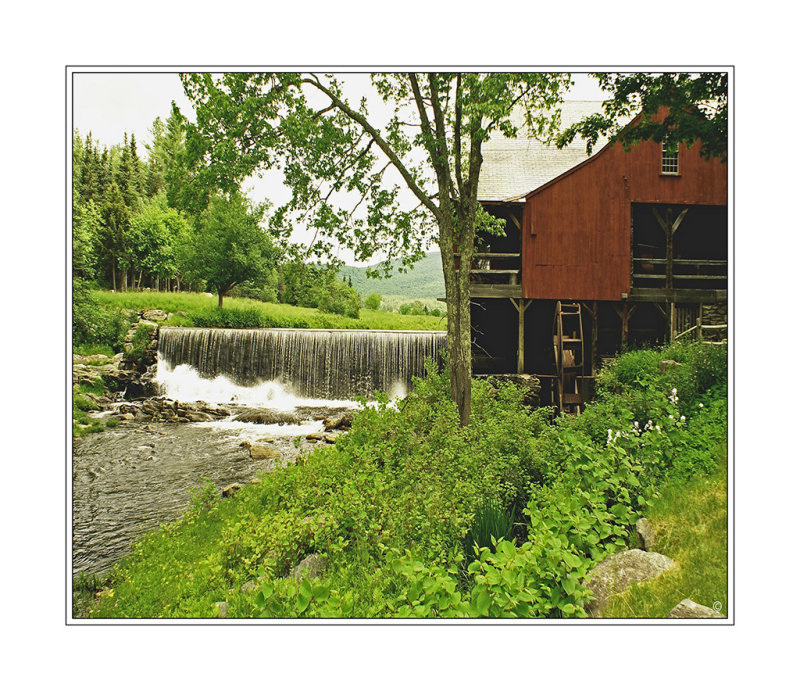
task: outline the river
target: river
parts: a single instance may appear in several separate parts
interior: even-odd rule
[[[72,574],[104,574],[130,550],[132,542],[145,533],[181,516],[191,499],[191,490],[209,480],[220,490],[228,484],[249,482],[281,465],[294,462],[300,452],[310,451],[314,443],[305,439],[306,435],[323,431],[322,419],[357,404],[347,401],[310,400],[293,396],[276,383],[266,382],[259,387],[238,387],[225,378],[202,379],[190,368],[163,369],[160,375],[166,396],[183,400],[223,403],[235,414],[228,418],[211,422],[180,423],[128,421],[115,428],[74,440],[72,471]],[[257,401],[263,410],[293,412],[300,420],[300,424],[256,424],[232,420],[240,405],[252,410]],[[265,443],[280,453],[280,459],[253,460],[244,441]]]

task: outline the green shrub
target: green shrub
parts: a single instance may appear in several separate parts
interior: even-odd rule
[[[73,316],[72,327],[73,347],[89,346],[109,348],[115,353],[121,350],[124,337],[130,327],[131,319],[127,312],[121,309],[105,307],[95,300],[87,283],[73,278]]]
[[[498,540],[503,539],[510,540],[512,536],[513,522],[513,515],[499,505],[496,501],[489,500],[484,502],[478,507],[471,525],[464,539],[464,551],[467,558],[471,558],[483,548],[492,548]]]
[[[629,543],[632,527],[666,483],[707,473],[725,452],[727,407],[723,381],[713,381],[692,409],[682,413],[683,399],[662,385],[676,372],[657,373],[657,355],[635,355],[645,376],[634,377],[630,360],[623,362],[621,382],[614,366],[612,387],[624,389],[620,395],[604,389],[600,400],[578,417],[563,416],[548,425],[548,410],[530,411],[521,405],[522,392],[511,384],[494,389],[482,381],[474,381],[471,425],[461,428],[446,373],[432,367],[403,403],[391,403],[385,395],[356,413],[350,433],[250,485],[223,502],[209,492],[182,520],[144,538],[113,571],[113,597],[101,596],[93,614],[102,617],[213,616],[214,601],[228,600],[229,616],[312,617],[548,617],[583,616],[589,595],[581,583],[595,563]],[[308,554],[320,554],[327,560],[326,574],[312,582],[289,578],[289,571]],[[722,372],[716,359],[683,369]],[[506,540],[511,515],[525,528]],[[242,586],[260,577],[260,588],[242,591]],[[471,548],[488,535],[490,545]]]
[[[382,299],[381,295],[376,293],[372,293],[365,299],[364,304],[364,308],[372,310],[376,310],[380,309]]]

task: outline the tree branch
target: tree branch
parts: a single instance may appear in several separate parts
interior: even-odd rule
[[[312,74],[310,78],[301,79],[301,83],[306,83],[313,86],[330,98],[333,104],[353,121],[357,123],[371,135],[380,148],[398,171],[412,192],[438,219],[442,212],[431,200],[428,196],[419,186],[392,148],[383,138],[377,129],[368,122],[365,117],[351,108],[322,83]]]

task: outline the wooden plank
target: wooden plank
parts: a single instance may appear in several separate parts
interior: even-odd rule
[[[666,302],[673,301],[681,303],[692,303],[696,302],[711,303],[722,303],[727,302],[727,289],[686,289],[680,288],[669,290],[662,288],[653,288],[637,287],[632,290],[627,300],[634,302]]]
[[[479,252],[473,254],[473,258],[486,258],[490,259],[494,258],[503,259],[520,258],[522,253],[508,253],[486,252]],[[454,253],[454,256],[459,257],[461,256],[461,253]]]
[[[513,297],[518,298],[522,296],[522,289],[521,285],[489,284],[482,284],[474,283],[470,285],[470,296],[475,298],[479,297],[498,298],[509,298]]]
[[[512,274],[516,274],[520,272],[520,269],[471,269],[470,272],[472,274],[506,274],[504,275]]]

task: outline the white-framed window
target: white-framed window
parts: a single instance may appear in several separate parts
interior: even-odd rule
[[[661,168],[661,175],[679,175],[678,147],[677,144],[669,144],[665,142],[662,145]]]

